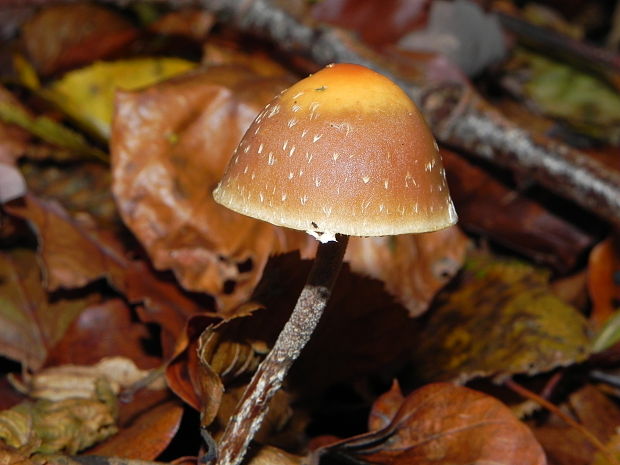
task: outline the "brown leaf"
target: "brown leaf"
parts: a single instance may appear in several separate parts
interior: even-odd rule
[[[123,429],[113,437],[89,450],[88,455],[114,456],[137,460],[154,460],[168,445],[177,433],[183,414],[183,409],[176,401],[169,401],[147,410],[133,421],[131,425]]]
[[[265,333],[271,342],[276,338],[278,326],[271,327],[268,320],[254,318],[254,314],[249,313],[257,305],[245,305],[239,312],[240,316],[218,324],[216,319],[197,316],[189,320],[184,336],[179,342],[176,355],[167,366],[166,375],[169,387],[188,404],[201,412],[201,425],[210,427],[211,431],[223,429],[233,413],[244,389],[259,362],[266,353],[268,346],[264,341]],[[272,444],[275,435],[281,432],[286,424],[286,435],[291,436],[298,435],[305,426],[305,421],[297,421],[292,425],[287,423],[291,416],[290,402],[292,397],[284,391],[279,391],[271,403],[271,407],[257,436],[258,442],[269,439]],[[258,313],[268,317],[268,312],[263,311]],[[285,437],[279,440],[289,439]]]
[[[403,403],[405,398],[400,388],[398,381],[394,380],[391,389],[377,398],[373,405],[373,407],[369,417],[368,426],[369,431],[376,431],[388,427],[391,421],[397,413]]]
[[[187,8],[187,9],[174,10],[165,14],[149,25],[149,30],[158,34],[167,35],[183,36],[196,41],[204,41],[211,30],[216,20],[215,15],[205,10]]]
[[[259,77],[242,68],[216,67],[162,83],[140,92],[118,94],[111,145],[113,162],[113,190],[124,220],[147,250],[157,269],[172,269],[185,289],[208,292],[217,298],[219,311],[227,314],[240,303],[246,300],[258,281],[269,254],[297,248],[308,249],[308,236],[301,232],[277,229],[272,225],[237,214],[214,203],[211,194],[232,152],[254,117],[271,96],[283,88],[288,82],[281,79]]]
[[[42,10],[22,26],[22,38],[28,54],[38,71],[46,75],[104,58],[119,50],[137,37],[137,30],[122,16],[105,7],[86,3],[78,3],[74,5],[55,5]]]
[[[406,33],[418,27],[423,26],[427,19],[427,9],[430,2],[426,0],[419,0],[405,3],[395,0],[388,0],[380,2],[353,0],[332,0],[324,2],[320,2],[315,5],[311,14],[317,19],[325,22],[356,31],[365,42],[374,45],[383,45],[395,42]]]
[[[570,407],[583,426],[591,432],[603,442],[609,441],[617,432],[618,425],[620,425],[620,409],[616,404],[593,385],[588,384],[570,395],[569,400]]]
[[[61,340],[51,350],[46,361],[47,366],[70,364],[85,365],[91,365],[98,362],[102,357],[117,356],[122,356],[132,359],[141,369],[153,368],[161,364],[160,358],[149,354],[145,351],[144,343],[149,340],[150,336],[148,331],[144,324],[132,321],[130,308],[121,299],[113,299],[86,308],[71,324]]]
[[[458,271],[464,262],[468,239],[456,226],[435,232],[420,234],[410,234],[386,237],[351,238],[345,258],[350,264],[353,271],[385,282],[386,290],[408,309],[411,317],[418,316],[424,312],[439,289],[445,285]]]
[[[124,257],[112,249],[102,247],[97,239],[95,230],[88,224],[81,223],[70,217],[61,205],[57,202],[40,199],[28,194],[21,203],[14,202],[4,208],[10,213],[28,220],[36,228],[41,256],[46,269],[45,280],[45,285],[48,290],[56,290],[60,288],[79,288],[107,274],[114,282],[113,274],[122,273]]]
[[[569,399],[560,408],[569,413],[584,427],[603,443],[607,443],[610,453],[617,449],[617,427],[620,422],[620,410],[616,404],[595,387],[591,385],[586,385],[570,395]],[[556,415],[552,415],[543,425],[534,425],[532,428],[535,435],[540,442],[548,456],[550,462],[565,465],[589,465],[594,463],[605,464],[609,463],[602,454],[598,453],[590,441],[578,430],[568,425]],[[600,462],[593,461],[597,455]]]
[[[41,367],[47,356],[48,351],[60,340],[71,323],[83,310],[93,303],[94,297],[69,299],[58,296],[53,298],[46,293],[41,282],[41,272],[34,252],[22,249],[0,252],[0,293],[3,297],[3,303],[0,307],[0,353],[19,362],[34,370]]]
[[[223,384],[217,375],[211,371],[207,371],[200,362],[197,350],[199,337],[203,331],[211,325],[215,325],[219,321],[214,318],[202,315],[196,315],[188,320],[185,328],[178,338],[174,353],[167,365],[165,373],[168,386],[177,396],[196,410],[201,411],[201,424],[208,425],[214,419],[219,408],[223,391]]]
[[[510,410],[495,398],[470,389],[446,383],[438,383],[425,386],[406,397],[388,426],[379,430],[347,439],[317,451],[317,455],[336,454],[370,463],[397,465],[424,465],[488,463],[507,465],[533,465],[546,463],[544,453],[529,429],[515,418]]]
[[[211,307],[207,301],[203,303],[183,293],[175,283],[156,273],[142,261],[129,259],[130,251],[126,250],[119,238],[108,230],[99,229],[88,220],[72,218],[58,202],[39,199],[32,195],[27,195],[23,202],[14,202],[4,207],[9,213],[29,220],[37,232],[40,253],[45,269],[46,284],[48,288],[55,289],[59,287],[75,288],[83,286],[97,279],[104,278],[133,304],[143,303],[138,312],[143,321],[158,323],[163,327],[162,341],[165,356],[171,355],[173,342],[183,328],[188,317]]]
[[[442,155],[451,191],[459,216],[460,223],[463,228],[484,234],[495,241],[530,257],[535,261],[547,264],[565,272],[573,268],[593,241],[592,237],[569,222],[555,215],[535,201],[506,186],[486,173],[482,168],[478,167],[456,154],[447,150],[442,150]]]

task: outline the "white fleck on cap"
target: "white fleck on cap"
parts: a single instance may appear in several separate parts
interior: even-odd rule
[[[256,118],[241,141],[213,195],[217,202],[237,212],[281,226],[302,230],[327,238],[337,233],[358,236],[377,236],[434,231],[456,223],[457,217],[450,197],[443,167],[436,143],[420,112],[406,94],[389,79],[365,67],[352,64],[337,64],[329,66],[297,83],[274,99]]]

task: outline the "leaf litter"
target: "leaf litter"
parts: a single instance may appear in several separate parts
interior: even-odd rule
[[[98,456],[170,461],[189,454],[193,464],[200,453],[200,426],[217,439],[249,378],[273,343],[303,283],[315,246],[307,236],[233,214],[213,204],[210,194],[240,137],[267,100],[316,66],[295,55],[273,57],[270,48],[248,43],[236,31],[213,29],[213,16],[197,11],[163,13],[147,5],[137,16],[156,18],[147,28],[133,17],[104,6],[79,4],[77,8],[46,6],[23,26],[19,54],[12,57],[18,81],[3,89],[0,135],[0,233],[0,352],[13,379],[21,368],[22,394],[5,382],[0,389],[10,401],[0,416],[0,458],[27,463],[33,453],[76,453],[86,448]],[[580,370],[613,379],[617,339],[615,333],[617,252],[609,240],[595,247],[586,266],[584,258],[601,234],[536,191],[525,195],[496,170],[464,163],[463,154],[443,151],[463,226],[425,235],[352,240],[346,266],[319,330],[291,373],[285,388],[276,398],[251,462],[291,464],[332,458],[377,463],[545,463],[545,452],[552,463],[606,463],[617,446],[615,392],[586,380],[576,385],[570,371]],[[524,424],[502,403],[509,401],[489,388],[489,394],[448,383],[419,384],[442,379],[465,383],[477,377],[500,381],[515,376],[548,380],[547,393],[604,443],[604,451],[587,444],[579,455],[557,444],[566,439],[583,442],[580,432],[537,412]],[[379,46],[407,76],[433,76],[448,68],[457,81],[466,78],[439,58],[399,52],[393,43],[407,31],[395,27],[392,36],[377,34],[372,14],[359,24],[343,22],[382,42]],[[548,103],[549,89],[532,82],[515,98],[536,99],[542,110],[603,141],[616,122],[603,101],[593,118],[574,119],[574,109],[583,107],[582,95],[566,100],[560,114]],[[113,356],[141,374],[163,370],[167,389],[154,392],[125,383],[122,390],[96,370]],[[187,60],[187,53],[135,57],[130,49],[154,37],[175,37],[204,49],[203,66]],[[588,282],[571,306],[553,293],[555,278],[588,271]],[[339,429],[321,422],[322,407],[334,405],[334,398],[342,403],[342,439],[325,434]],[[509,257],[470,251],[486,241]],[[62,393],[56,401],[25,399],[26,394]],[[400,16],[396,6],[387,6],[391,20]],[[424,19],[407,16],[410,29]],[[569,400],[553,390],[558,381]],[[78,385],[89,386],[79,398]]]

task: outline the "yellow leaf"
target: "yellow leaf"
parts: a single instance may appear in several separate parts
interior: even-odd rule
[[[70,116],[98,135],[107,139],[110,133],[110,124],[113,112],[115,91],[118,89],[131,90],[148,86],[194,68],[196,64],[192,62],[176,58],[141,58],[111,62],[98,62],[84,68],[67,73],[59,80],[51,84],[46,95]]]

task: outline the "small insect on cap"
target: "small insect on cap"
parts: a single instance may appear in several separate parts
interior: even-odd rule
[[[391,80],[363,66],[351,64],[333,64],[298,82],[275,98],[263,109],[249,128],[235,151],[222,179],[213,194],[217,202],[237,212],[281,226],[307,231],[324,241],[333,239],[336,233],[358,236],[377,236],[434,231],[455,224],[457,217],[449,193],[437,145],[421,114],[409,97]]]

